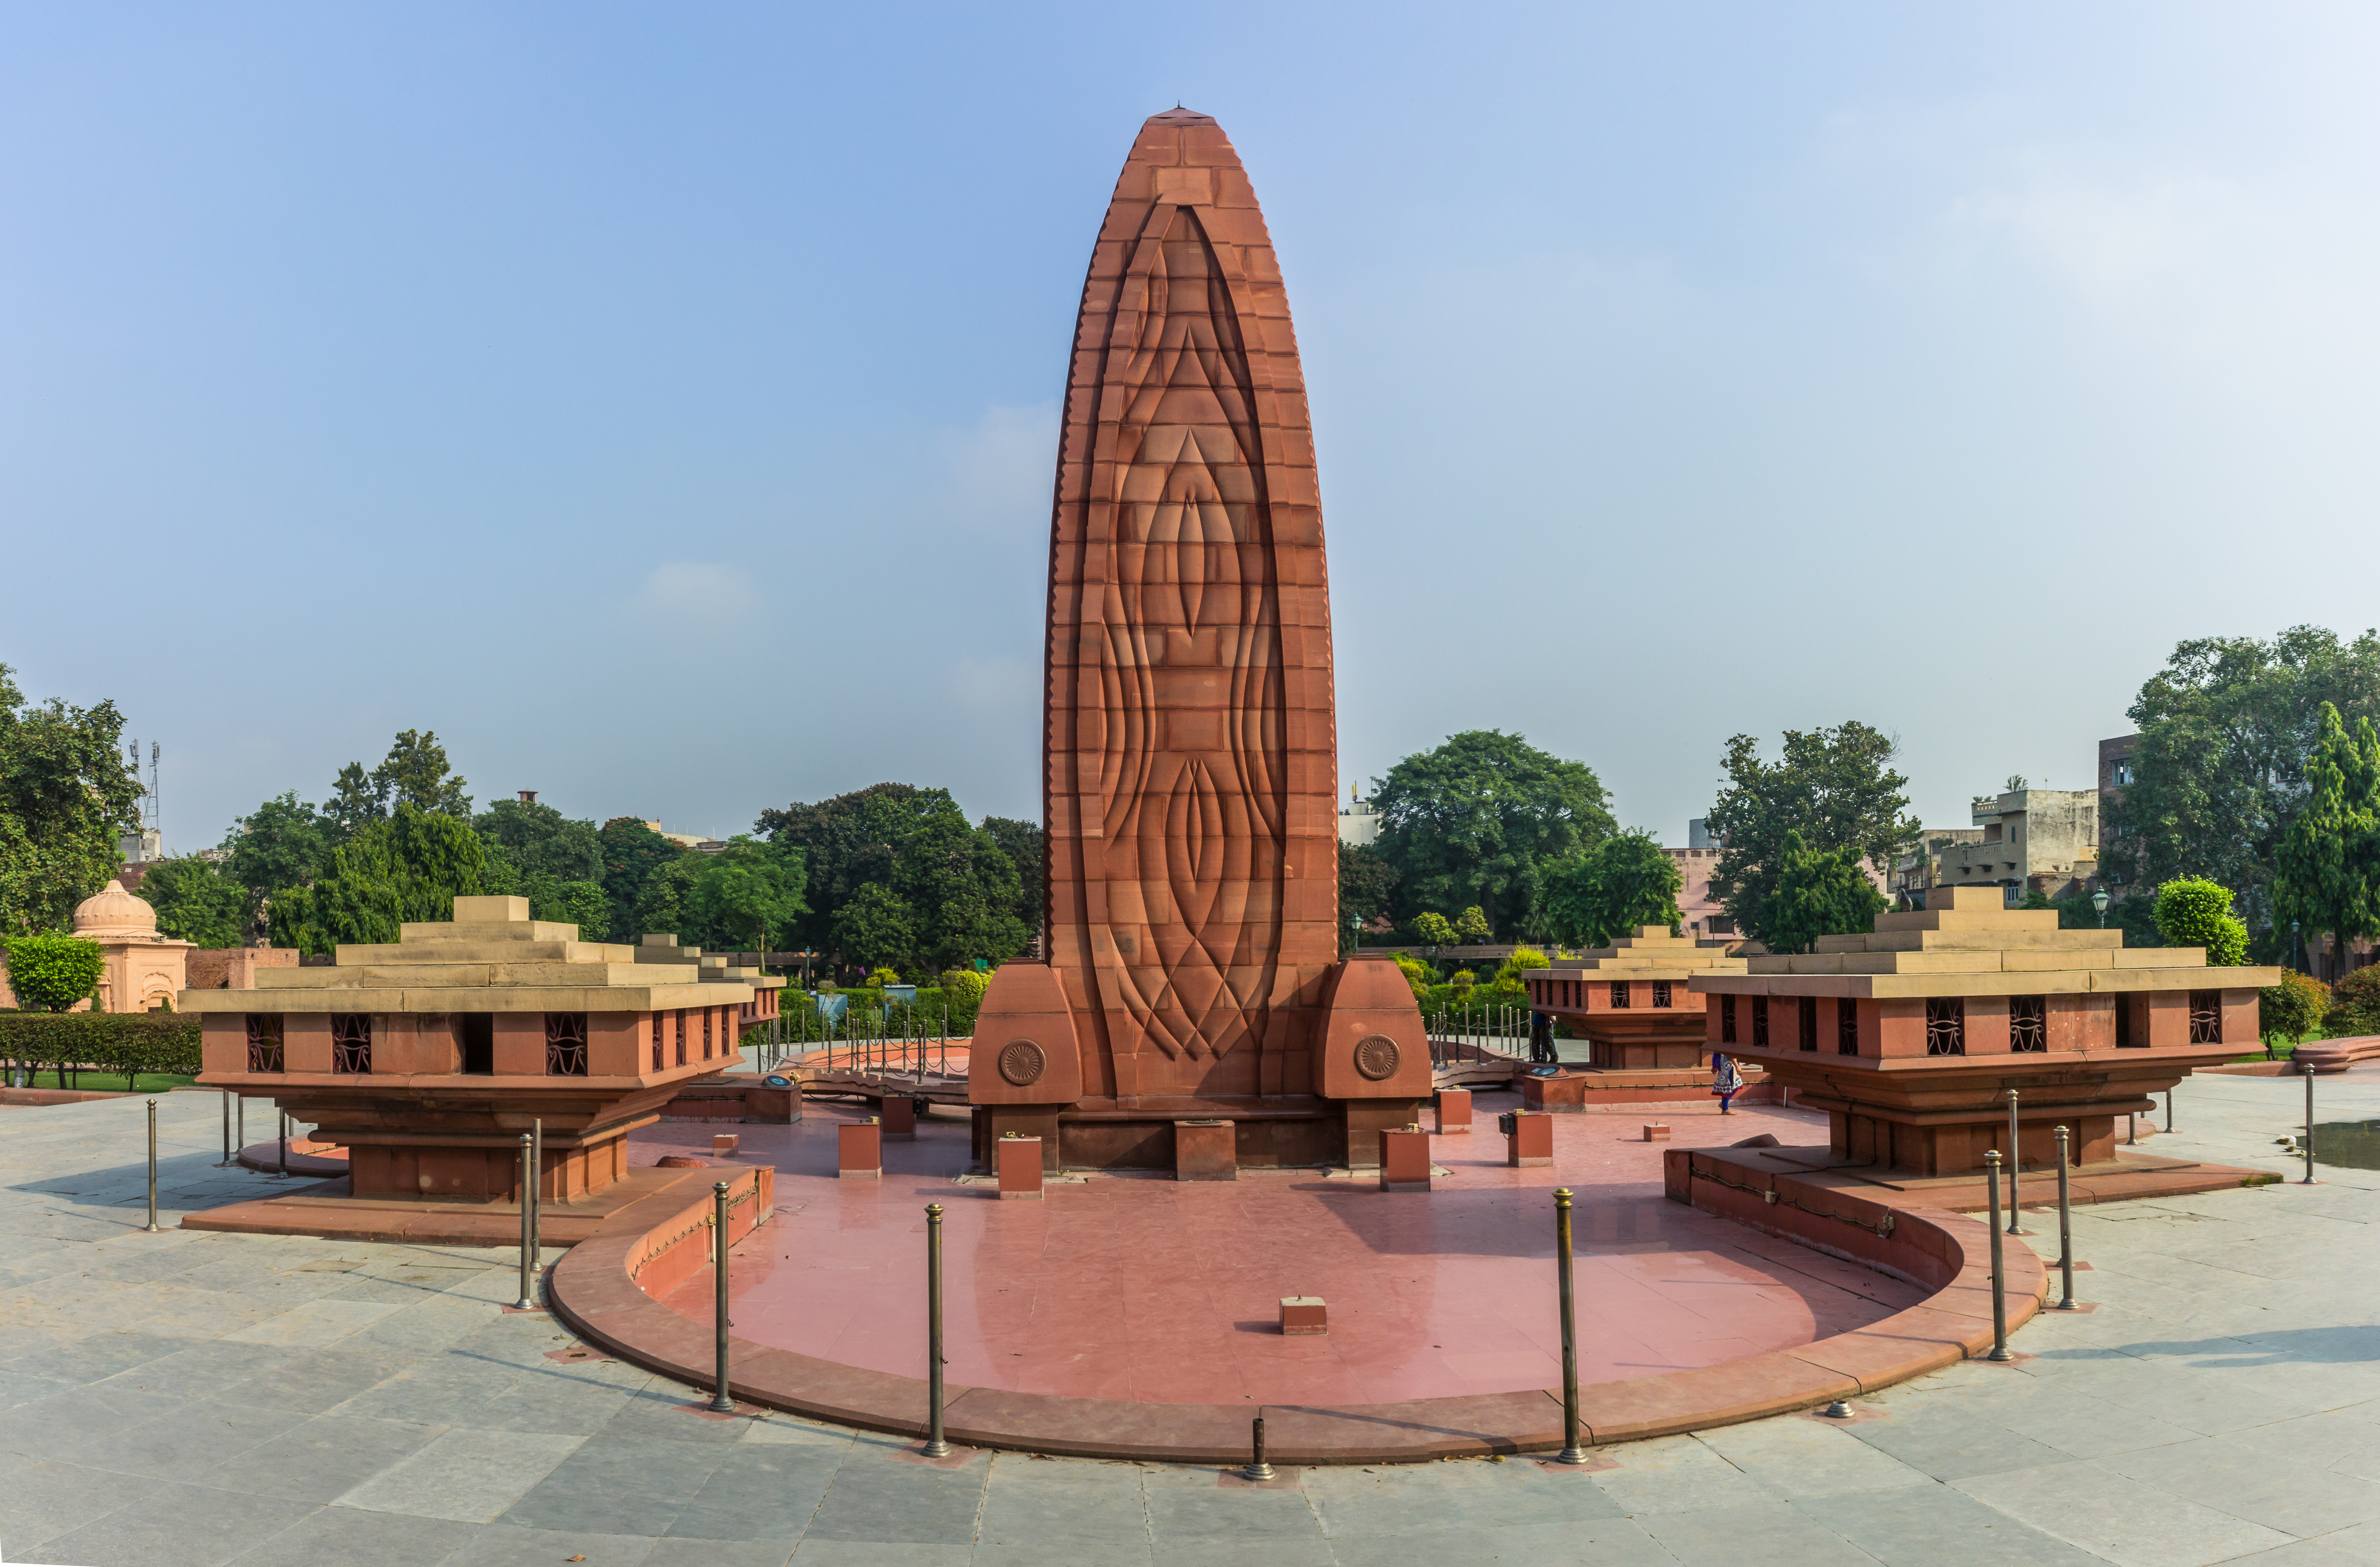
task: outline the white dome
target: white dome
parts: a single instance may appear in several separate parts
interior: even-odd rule
[[[86,936],[116,935],[155,935],[157,920],[153,907],[112,879],[98,893],[77,905],[72,920],[75,934]]]

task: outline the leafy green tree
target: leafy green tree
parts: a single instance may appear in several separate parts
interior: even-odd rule
[[[2260,1031],[2268,1039],[2285,1039],[2296,1043],[2316,1030],[2331,1002],[2331,989],[2318,980],[2293,970],[2286,970],[2280,984],[2259,990]]]
[[[919,941],[919,918],[910,905],[880,881],[862,883],[833,915],[831,937],[833,950],[865,967],[916,966]]]
[[[1888,736],[1864,723],[1850,720],[1836,728],[1785,732],[1779,759],[1774,765],[1760,759],[1755,738],[1741,734],[1730,739],[1724,762],[1729,780],[1708,812],[1708,829],[1722,845],[1711,880],[1711,894],[1729,910],[1740,931],[1775,949],[1810,932],[1811,907],[1804,903],[1788,916],[1772,914],[1768,905],[1782,885],[1788,838],[1798,833],[1804,854],[1849,854],[1855,869],[1863,857],[1877,867],[1890,866],[1900,847],[1922,831],[1902,791],[1908,780],[1888,767],[1897,747]]]
[[[165,860],[150,865],[135,893],[155,908],[159,933],[209,949],[233,948],[245,944],[249,925],[247,891],[211,861],[193,857]]]
[[[1615,831],[1605,790],[1591,769],[1534,748],[1522,736],[1493,730],[1457,734],[1432,751],[1406,757],[1376,784],[1374,797],[1381,817],[1377,850],[1399,873],[1394,895],[1406,917],[1425,908],[1479,906],[1491,929],[1532,934],[1543,865],[1587,846]]]
[[[1484,909],[1478,905],[1473,905],[1464,909],[1454,922],[1454,928],[1465,944],[1484,944],[1494,941],[1494,930]]]
[[[2201,878],[2177,878],[2158,887],[2154,915],[2162,938],[2167,945],[2203,947],[2208,966],[2239,966],[2247,962],[2248,933],[2243,923],[2231,913],[2234,893],[2214,881]]]
[[[1550,960],[1543,951],[1532,945],[1517,945],[1498,970],[1494,979],[1500,985],[1520,984],[1523,975],[1531,970],[1550,967]]]
[[[23,934],[0,940],[0,948],[6,954],[8,984],[20,1003],[32,1010],[64,1014],[83,1000],[93,998],[104,972],[104,954],[97,943],[68,936],[51,934]]]
[[[547,882],[540,881],[527,894],[530,899],[531,919],[577,926],[580,941],[596,941],[618,939],[609,932],[611,904],[600,882],[583,881]]]
[[[805,874],[799,849],[764,844],[739,834],[723,850],[704,856],[686,903],[707,941],[722,935],[735,950],[768,951],[771,932],[783,932],[808,906],[803,898]]]
[[[677,906],[673,896],[668,923],[646,924],[646,896],[649,883],[662,869],[684,858],[688,853],[635,817],[621,817],[607,820],[598,834],[601,860],[601,881],[611,906],[610,940],[632,942],[645,933],[674,933]]]
[[[341,769],[324,813],[339,836],[350,835],[374,821],[389,819],[397,806],[409,804],[421,812],[458,817],[468,821],[472,813],[466,780],[452,771],[447,754],[433,732],[400,731],[383,760],[367,774],[358,761]]]
[[[368,823],[333,851],[330,870],[309,887],[281,890],[272,897],[272,928],[275,942],[322,955],[341,943],[394,943],[403,923],[450,920],[455,897],[483,895],[487,856],[480,839],[466,820],[445,813],[424,812],[409,802],[400,802],[389,818]]]
[[[1859,848],[1815,849],[1806,845],[1798,829],[1788,829],[1777,862],[1779,873],[1773,889],[1763,902],[1770,933],[1766,941],[1772,951],[1783,954],[1807,953],[1818,937],[1871,931],[1876,916],[1886,908],[1886,901],[1863,871]]]
[[[307,887],[328,869],[331,853],[331,825],[293,792],[268,800],[237,822],[221,845],[229,852],[228,873],[245,893],[243,914],[251,932],[262,931],[266,903],[277,890]]]
[[[528,896],[533,919],[576,924],[583,941],[602,941],[613,935],[610,905],[601,881],[604,867],[601,837],[591,821],[571,820],[552,807],[505,798],[473,820],[489,860],[483,881],[489,893]]]
[[[1366,926],[1391,914],[1393,891],[1399,879],[1396,868],[1372,846],[1342,844],[1338,849],[1340,916],[1342,923],[1352,917]]]
[[[2277,852],[2310,790],[2305,763],[2321,742],[2323,705],[2333,706],[2350,729],[2362,718],[2380,719],[2380,637],[2369,631],[2347,644],[2326,628],[2297,626],[2270,639],[2207,637],[2180,642],[2163,669],[2144,683],[2129,712],[2139,731],[2131,783],[2107,812],[2104,872],[2114,884],[2141,891],[2178,878],[2207,878],[2236,891],[2240,917],[2252,928],[2257,950],[2277,957],[2287,941],[2288,916],[2275,917]]]
[[[2380,966],[2367,966],[2346,976],[2332,990],[2332,1001],[2323,1018],[2323,1028],[2332,1037],[2357,1037],[2380,1033]]]
[[[136,826],[140,784],[121,751],[122,719],[109,700],[85,710],[54,699],[41,706],[27,703],[7,665],[0,664],[0,933],[64,930],[76,905],[114,876],[120,862],[119,835]]]
[[[1683,881],[1677,864],[1650,833],[1635,830],[1606,839],[1588,849],[1553,862],[1546,868],[1542,922],[1557,940],[1575,946],[1606,946],[1646,925],[1663,925],[1676,931],[1682,920],[1676,900]]]
[[[1043,829],[1038,822],[989,816],[984,818],[980,825],[1014,866],[1020,882],[1013,913],[1025,928],[1038,936],[1045,917],[1045,844]]]
[[[689,904],[701,871],[701,856],[689,851],[663,864],[645,880],[632,922],[638,934],[672,934],[684,944],[705,945]]]
[[[2380,735],[2370,718],[2360,719],[2350,737],[2336,707],[2322,703],[2318,738],[2304,765],[2307,796],[2281,835],[2274,858],[2274,921],[2297,923],[2306,939],[2328,932],[2337,938],[2326,962],[2336,978],[2340,956],[2352,940],[2380,934]]]
[[[905,972],[931,972],[978,958],[1001,962],[1025,953],[1036,939],[1038,913],[1026,920],[1026,882],[998,833],[987,826],[973,826],[946,790],[881,784],[813,805],[796,804],[762,812],[758,824],[774,844],[802,851],[807,869],[807,912],[794,922],[794,938],[844,963],[892,962]],[[1009,832],[1021,853],[1031,841]]]

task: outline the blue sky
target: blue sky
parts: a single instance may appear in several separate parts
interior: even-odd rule
[[[52,6],[0,2],[0,655],[32,696],[116,700],[140,740],[163,742],[168,845],[200,848],[270,793],[322,797],[342,762],[376,759],[398,728],[434,728],[481,799],[529,786],[574,815],[646,814],[682,831],[747,831],[759,808],[892,780],[949,785],[973,812],[1037,815],[1039,625],[1056,401],[1087,249],[1137,122],[1177,101],[1218,115],[1248,164],[1281,256],[1313,394],[1333,582],[1343,779],[1365,780],[1458,728],[1500,726],[1597,770],[1621,819],[1676,841],[1710,796],[1725,737],[1859,718],[1897,734],[1923,816],[1949,825],[2009,773],[2079,787],[2140,682],[2183,636],[2370,625],[2375,454],[2380,25],[2366,7],[2293,5],[1454,6]]]

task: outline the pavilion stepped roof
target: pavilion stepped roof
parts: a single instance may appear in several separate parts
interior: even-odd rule
[[[1553,960],[1550,970],[1565,977],[1593,977],[1618,979],[1683,979],[1696,975],[1745,973],[1745,959],[1730,953],[1726,944],[1702,944],[1692,938],[1674,934],[1664,925],[1647,925],[1610,946],[1590,950],[1575,957]]]
[[[1907,997],[2264,987],[2278,983],[2280,969],[2265,967],[2207,968],[2204,948],[2126,948],[2121,930],[2059,929],[2057,911],[2008,909],[2000,888],[1936,887],[1925,911],[1878,915],[1873,932],[1817,938],[1812,954],[1754,955],[1742,978],[1717,975],[1695,988],[1718,992]]]
[[[757,990],[781,988],[785,982],[679,944],[673,935],[647,936],[639,945],[580,941],[576,925],[530,920],[525,897],[457,897],[453,922],[405,923],[397,943],[340,945],[332,966],[259,969],[254,989],[183,991],[176,1004],[189,1012],[640,1012],[746,1003]]]

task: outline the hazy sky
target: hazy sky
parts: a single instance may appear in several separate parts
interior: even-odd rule
[[[2374,430],[2380,427],[2380,19],[2364,6],[1413,6],[51,5],[0,2],[0,654],[32,697],[116,700],[140,740],[163,742],[168,846],[203,848],[268,794],[321,798],[342,762],[377,760],[398,728],[434,728],[481,800],[528,786],[570,813],[727,834],[767,808],[892,780],[950,786],[970,811],[1038,816],[1040,623],[1057,399],[1089,242],[1139,121],[1179,102],[1219,116],[1248,165],[1278,245],[1312,389],[1333,582],[1342,780],[1367,780],[1456,729],[1501,726],[1598,771],[1621,819],[1677,843],[1711,796],[1725,737],[1859,718],[1898,734],[1921,814],[1947,825],[2010,773],[2078,788],[2140,683],[2183,636],[2373,624]]]

